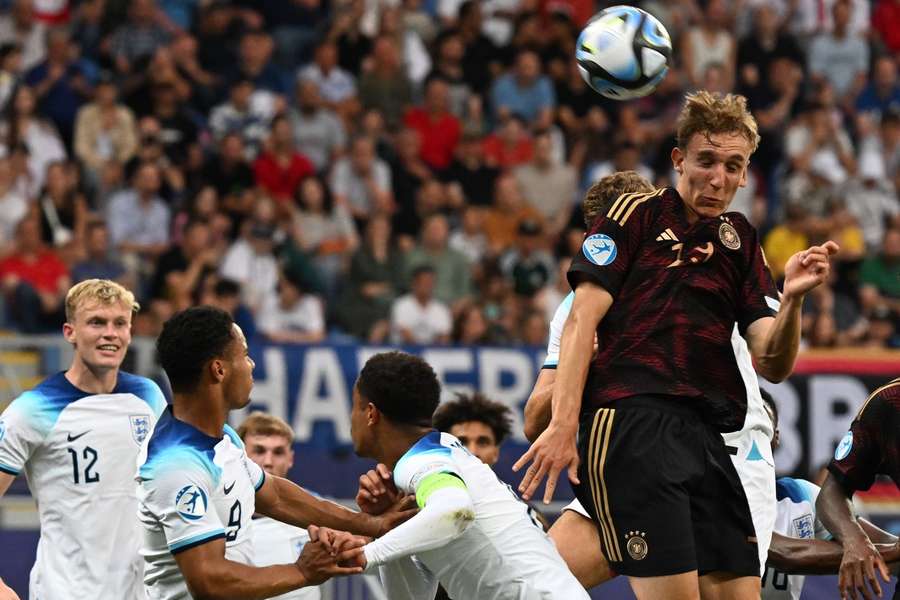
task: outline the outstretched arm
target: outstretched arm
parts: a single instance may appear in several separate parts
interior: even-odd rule
[[[807,575],[838,574],[844,554],[843,546],[837,542],[823,540],[794,538],[774,533],[768,555],[768,563],[783,573]],[[892,563],[900,560],[900,547],[897,543],[897,538],[861,518],[860,523],[865,531],[869,531],[880,541],[875,543],[875,547],[879,552],[886,563]]]
[[[550,422],[552,413],[551,406],[553,387],[556,377],[556,369],[542,368],[539,373],[537,380],[525,406],[524,413],[524,434],[529,441],[534,442],[541,433],[546,429]]]

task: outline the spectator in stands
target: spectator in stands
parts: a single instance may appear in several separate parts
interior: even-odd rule
[[[28,212],[29,200],[15,184],[15,176],[11,159],[3,156],[0,160],[0,258],[4,257],[15,249],[14,241],[16,227]]]
[[[112,195],[107,210],[107,222],[112,243],[122,255],[127,267],[132,272],[143,270],[140,266],[147,267],[160,255],[168,249],[171,213],[169,208],[158,195],[161,183],[159,167],[152,163],[143,163],[137,169],[132,179],[132,186]]]
[[[855,107],[858,113],[873,113],[872,117],[877,119],[883,114],[889,111],[900,111],[900,83],[897,76],[897,64],[895,58],[889,55],[884,55],[876,59],[871,80],[864,87],[855,102]]]
[[[325,316],[321,299],[313,294],[307,293],[301,280],[289,271],[281,275],[276,290],[268,294],[263,298],[257,321],[259,331],[270,341],[277,343],[312,344],[322,341],[325,336]]]
[[[517,114],[509,114],[497,129],[483,140],[482,148],[486,164],[491,167],[502,169],[510,169],[528,162],[533,157],[533,144],[525,124],[525,120]]]
[[[869,314],[881,307],[887,307],[895,319],[900,318],[900,228],[889,228],[885,233],[880,253],[876,255],[869,256],[863,263],[860,270],[860,299],[863,309]]]
[[[546,323],[543,316],[540,311],[534,310],[528,310],[522,318],[521,324],[518,329],[520,333],[518,337],[521,344],[527,346],[542,348],[546,347],[548,331]]]
[[[551,256],[542,248],[544,239],[541,225],[535,221],[526,219],[519,222],[517,234],[516,244],[501,256],[499,264],[504,275],[512,281],[514,292],[524,299],[531,299],[550,282],[556,271],[556,266]]]
[[[425,78],[431,70],[432,64],[431,56],[420,35],[415,29],[406,27],[403,17],[403,8],[398,6],[382,6],[379,18],[379,36],[389,36],[395,41],[402,57],[406,76],[415,89],[420,89]]]
[[[783,279],[785,266],[789,258],[797,252],[801,251],[809,246],[808,225],[807,221],[808,212],[804,206],[799,204],[789,204],[785,209],[785,220],[774,228],[766,235],[763,246],[772,275],[777,280]]]
[[[221,258],[217,249],[211,245],[210,227],[208,222],[195,218],[185,225],[181,241],[162,254],[156,264],[156,268],[149,285],[148,295],[154,302],[154,310],[164,322],[174,313],[192,306],[196,301],[204,278],[214,273]]]
[[[385,162],[376,156],[373,140],[366,136],[359,136],[352,141],[349,156],[343,157],[335,163],[331,176],[331,188],[336,203],[347,207],[354,219],[363,223],[374,213],[389,213],[393,206],[393,200],[390,170]]]
[[[435,272],[433,268],[427,265],[421,265],[412,272],[410,293],[398,298],[391,307],[391,322],[392,342],[400,344],[440,344],[448,342],[452,327],[452,319],[450,309],[440,301],[434,298]]]
[[[256,221],[247,223],[246,233],[236,240],[228,250],[223,258],[220,269],[220,275],[240,284],[242,301],[256,316],[264,298],[275,291],[278,280],[278,264],[273,252],[275,227],[267,222]]]
[[[857,301],[841,291],[835,290],[833,286],[837,279],[837,273],[832,270],[829,281],[830,285],[819,286],[809,294],[803,308],[802,333],[804,337],[808,338],[811,346],[818,347],[851,346],[860,344],[867,331],[868,324],[861,314]]]
[[[339,280],[347,258],[358,246],[358,237],[354,223],[344,205],[334,203],[332,195],[320,176],[312,175],[305,178],[298,187],[291,231],[291,239],[300,250],[312,257],[315,265],[324,281],[326,294],[329,299],[333,298],[338,286]]]
[[[395,40],[389,36],[379,36],[374,43],[371,69],[365,72],[359,80],[359,99],[364,109],[376,108],[382,113],[389,128],[393,128],[400,124],[403,112],[412,100],[412,85],[404,71],[400,53]]]
[[[0,44],[15,44],[21,51],[21,65],[23,70],[27,71],[41,62],[44,58],[46,51],[46,25],[34,19],[33,0],[13,0],[10,11],[0,16]]]
[[[759,2],[753,10],[753,29],[739,41],[737,52],[737,74],[740,88],[756,88],[763,84],[774,60],[784,59],[798,65],[805,65],[805,57],[801,48],[796,39],[781,27],[782,23],[777,8],[769,2]]]
[[[466,109],[472,91],[465,79],[462,60],[466,49],[459,34],[454,29],[442,32],[436,43],[436,54],[434,66],[430,77],[439,77],[446,81],[448,86],[448,107],[451,113],[458,118],[462,117]]]
[[[541,65],[539,56],[531,50],[523,50],[516,58],[514,69],[509,73],[498,77],[491,89],[491,106],[497,119],[501,121],[514,114],[520,115],[527,123],[542,127],[550,126],[556,103],[555,93],[549,78],[541,74]]]
[[[696,88],[701,86],[708,66],[714,64],[722,64],[724,71],[725,88],[731,89],[735,80],[736,58],[736,42],[733,34],[727,27],[729,17],[728,9],[723,0],[711,0],[705,4],[704,13],[698,24],[687,31],[681,46],[682,62],[685,66],[691,85]]]
[[[62,141],[52,124],[36,114],[36,99],[33,90],[27,86],[20,86],[14,96],[13,102],[7,118],[0,126],[0,134],[7,151],[22,143],[27,150],[28,173],[31,179],[33,188],[38,189],[43,185],[47,165],[53,162],[66,159],[67,155]]]
[[[155,85],[152,90],[153,99],[151,115],[156,118],[160,126],[160,137],[167,157],[174,165],[184,165],[190,153],[191,146],[197,143],[197,139],[199,132],[197,126],[178,96],[174,84],[163,82]]]
[[[831,82],[840,105],[852,107],[853,102],[865,85],[869,62],[869,48],[863,36],[850,30],[852,7],[850,0],[835,0],[832,10],[834,27],[832,32],[817,34],[809,47],[809,72],[813,79],[824,79]]]
[[[71,20],[69,24],[72,34],[72,38],[78,46],[82,56],[95,63],[99,62],[101,58],[101,47],[106,31],[104,27],[104,15],[106,7],[106,0],[86,0],[78,4],[71,13]]]
[[[449,246],[449,228],[447,220],[443,215],[435,214],[425,220],[422,227],[420,244],[406,255],[406,272],[412,274],[423,264],[431,267],[435,275],[434,298],[452,307],[460,301],[468,298],[472,291],[472,281],[468,262],[465,256]]]
[[[65,258],[70,252],[77,256],[81,253],[88,213],[88,206],[84,196],[75,186],[75,182],[67,174],[68,165],[63,162],[55,162],[48,165],[44,189],[37,203],[37,211],[41,220],[42,236],[43,241],[64,253]]]
[[[236,231],[238,231],[242,222],[252,209],[254,198],[254,171],[247,161],[242,138],[239,133],[226,134],[218,145],[218,154],[212,157],[206,164],[204,176],[204,180],[215,188],[222,201],[223,210],[232,220]]]
[[[253,82],[256,89],[265,90],[278,95],[285,95],[288,91],[283,78],[276,67],[271,61],[274,45],[271,37],[265,31],[250,29],[241,36],[237,63],[230,65],[224,76],[224,81],[234,81],[240,79],[248,79]]]
[[[336,44],[330,39],[326,39],[316,47],[313,61],[299,71],[298,80],[303,81],[312,81],[316,86],[324,105],[338,114],[347,122],[359,111],[359,103],[357,97],[356,83],[353,76],[338,65],[338,50]]]
[[[246,339],[254,340],[256,333],[256,327],[254,315],[251,311],[242,301],[242,291],[241,284],[233,280],[223,277],[207,279],[199,304],[217,307],[231,314],[235,321],[244,333]]]
[[[129,161],[135,154],[138,146],[137,132],[134,114],[127,106],[118,102],[118,91],[112,76],[107,73],[102,76],[95,89],[94,99],[79,110],[75,121],[74,142],[74,153],[86,168],[88,179],[92,187],[96,187],[103,171],[111,162],[120,167]]]
[[[138,69],[138,64],[143,60],[147,60],[170,41],[170,34],[160,24],[158,18],[158,8],[154,0],[132,0],[128,8],[128,19],[114,31],[109,41],[109,51],[118,72],[122,74],[129,74]]]
[[[70,145],[73,138],[75,121],[78,110],[93,94],[93,88],[81,64],[77,59],[77,48],[73,47],[68,31],[60,27],[48,30],[46,59],[26,73],[24,79],[25,83],[33,88],[38,101],[40,112],[52,121],[64,140]]]
[[[491,343],[491,336],[490,325],[484,313],[484,307],[476,303],[465,303],[454,320],[451,339],[454,344],[463,345],[483,345]]]
[[[402,257],[392,245],[390,220],[386,216],[377,215],[368,220],[362,244],[352,256],[347,276],[348,284],[338,308],[338,317],[345,330],[355,337],[375,343],[383,343],[389,332],[390,308],[398,290],[398,275],[402,270]]]
[[[0,263],[0,282],[10,310],[9,318],[23,333],[34,333],[58,331],[65,319],[64,300],[71,283],[67,268],[55,251],[44,244],[41,238],[39,221],[35,218],[25,218],[18,225],[16,235],[16,249]]]
[[[882,158],[876,151],[864,150],[860,155],[858,176],[851,178],[840,191],[839,195],[846,199],[848,211],[854,216],[860,225],[867,249],[873,253],[879,251],[884,235],[886,224],[893,222],[895,227],[900,227],[900,201],[895,190],[886,175]]]
[[[483,33],[482,4],[479,0],[467,0],[459,5],[457,23],[458,31],[465,48],[462,64],[465,79],[472,90],[486,90],[490,88],[494,73],[501,69],[501,57],[500,52],[493,42]]]
[[[125,269],[119,260],[111,256],[109,244],[109,233],[106,223],[101,219],[94,218],[86,224],[85,243],[85,258],[73,266],[71,270],[72,283],[75,284],[88,279],[107,279],[117,281],[122,284],[133,284],[126,287],[132,288],[134,281],[128,277]]]
[[[877,0],[874,6],[872,17],[872,24],[873,28],[877,33],[881,41],[889,52],[896,54],[900,51],[900,0]]]
[[[443,172],[450,166],[455,149],[459,141],[461,132],[460,121],[449,111],[449,87],[446,81],[438,77],[434,77],[426,82],[423,106],[410,108],[403,119],[405,125],[419,132],[421,142],[421,156],[427,165],[437,172]]]
[[[484,221],[484,231],[488,238],[489,254],[496,255],[502,253],[514,243],[520,223],[525,220],[541,221],[541,214],[525,202],[519,184],[511,174],[504,174],[498,178],[495,185],[494,200],[493,206],[487,211]]]
[[[513,172],[527,203],[542,214],[550,235],[557,236],[569,220],[576,200],[577,184],[577,175],[572,165],[559,163],[553,155],[553,142],[549,131],[543,130],[534,135],[534,158],[528,163],[517,167]]]
[[[610,159],[597,163],[589,163],[586,169],[587,173],[586,182],[588,186],[608,175],[618,171],[635,171],[649,180],[653,180],[653,172],[651,168],[643,163],[639,146],[630,141],[624,140],[616,144]]]
[[[345,149],[347,141],[346,131],[342,122],[332,110],[324,106],[319,93],[319,89],[314,81],[300,78],[297,85],[297,109],[290,112],[290,118],[296,142],[313,164],[318,172],[324,173],[327,169]]]
[[[421,225],[421,216],[417,199],[421,196],[421,188],[428,182],[433,181],[434,174],[422,158],[421,147],[421,135],[416,129],[404,128],[397,133],[395,145],[395,155],[391,164],[392,187],[396,205],[396,211],[394,215],[395,234],[416,235]]]
[[[211,112],[209,125],[215,139],[220,142],[226,134],[234,133],[240,136],[244,144],[247,159],[254,160],[269,133],[272,120],[275,115],[275,107],[274,96],[267,92],[256,92],[252,80],[241,78],[231,83],[227,102],[218,105]]]
[[[16,88],[19,85],[21,77],[21,51],[18,46],[10,43],[0,45],[0,112],[5,112]]]
[[[453,184],[460,186],[463,197],[467,204],[477,206],[489,206],[492,198],[495,182],[499,173],[498,169],[487,165],[480,137],[470,134],[464,134],[456,150],[454,159],[446,173],[445,178]]]
[[[785,151],[790,163],[794,180],[798,180],[797,185],[811,180],[823,180],[825,184],[835,185],[843,182],[857,169],[852,143],[848,133],[831,116],[827,107],[821,104],[813,104],[807,110],[787,131],[785,138]],[[821,215],[824,205],[812,206],[808,198],[806,202],[812,213]]]
[[[793,0],[787,6],[788,10],[785,18],[785,22],[792,32],[799,35],[804,39],[808,38],[817,33],[831,33],[835,30],[834,6],[843,0]],[[848,30],[854,35],[867,36],[870,25],[870,0],[849,0],[851,16],[849,21]]]
[[[468,260],[471,268],[477,268],[485,257],[488,249],[488,241],[483,229],[484,213],[483,209],[468,205],[463,208],[459,225],[451,234],[448,243],[449,247],[463,254]]]
[[[315,172],[315,168],[308,158],[297,149],[290,121],[286,116],[278,116],[273,120],[267,146],[255,161],[253,166],[256,184],[277,201],[284,215],[288,213],[289,204],[294,195],[301,180]]]

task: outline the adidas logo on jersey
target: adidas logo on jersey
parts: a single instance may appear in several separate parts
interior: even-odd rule
[[[667,228],[667,229],[658,236],[657,235],[656,241],[679,241],[676,235],[672,231],[671,229]]]

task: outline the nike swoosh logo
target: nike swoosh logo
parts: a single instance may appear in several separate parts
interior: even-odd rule
[[[67,440],[68,442],[72,442],[78,439],[87,434],[90,430],[88,430],[78,435],[73,436],[70,432],[67,436]]]
[[[230,493],[230,492],[233,488],[236,482],[236,480],[232,482],[233,483],[229,486],[224,486],[224,492],[226,495]]]

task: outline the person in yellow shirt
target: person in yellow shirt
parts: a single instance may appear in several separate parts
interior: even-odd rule
[[[763,249],[773,276],[777,281],[783,279],[785,266],[789,258],[796,253],[805,250],[810,244],[807,223],[807,212],[805,208],[799,205],[794,204],[786,206],[784,222],[776,226],[766,235],[763,245]]]

